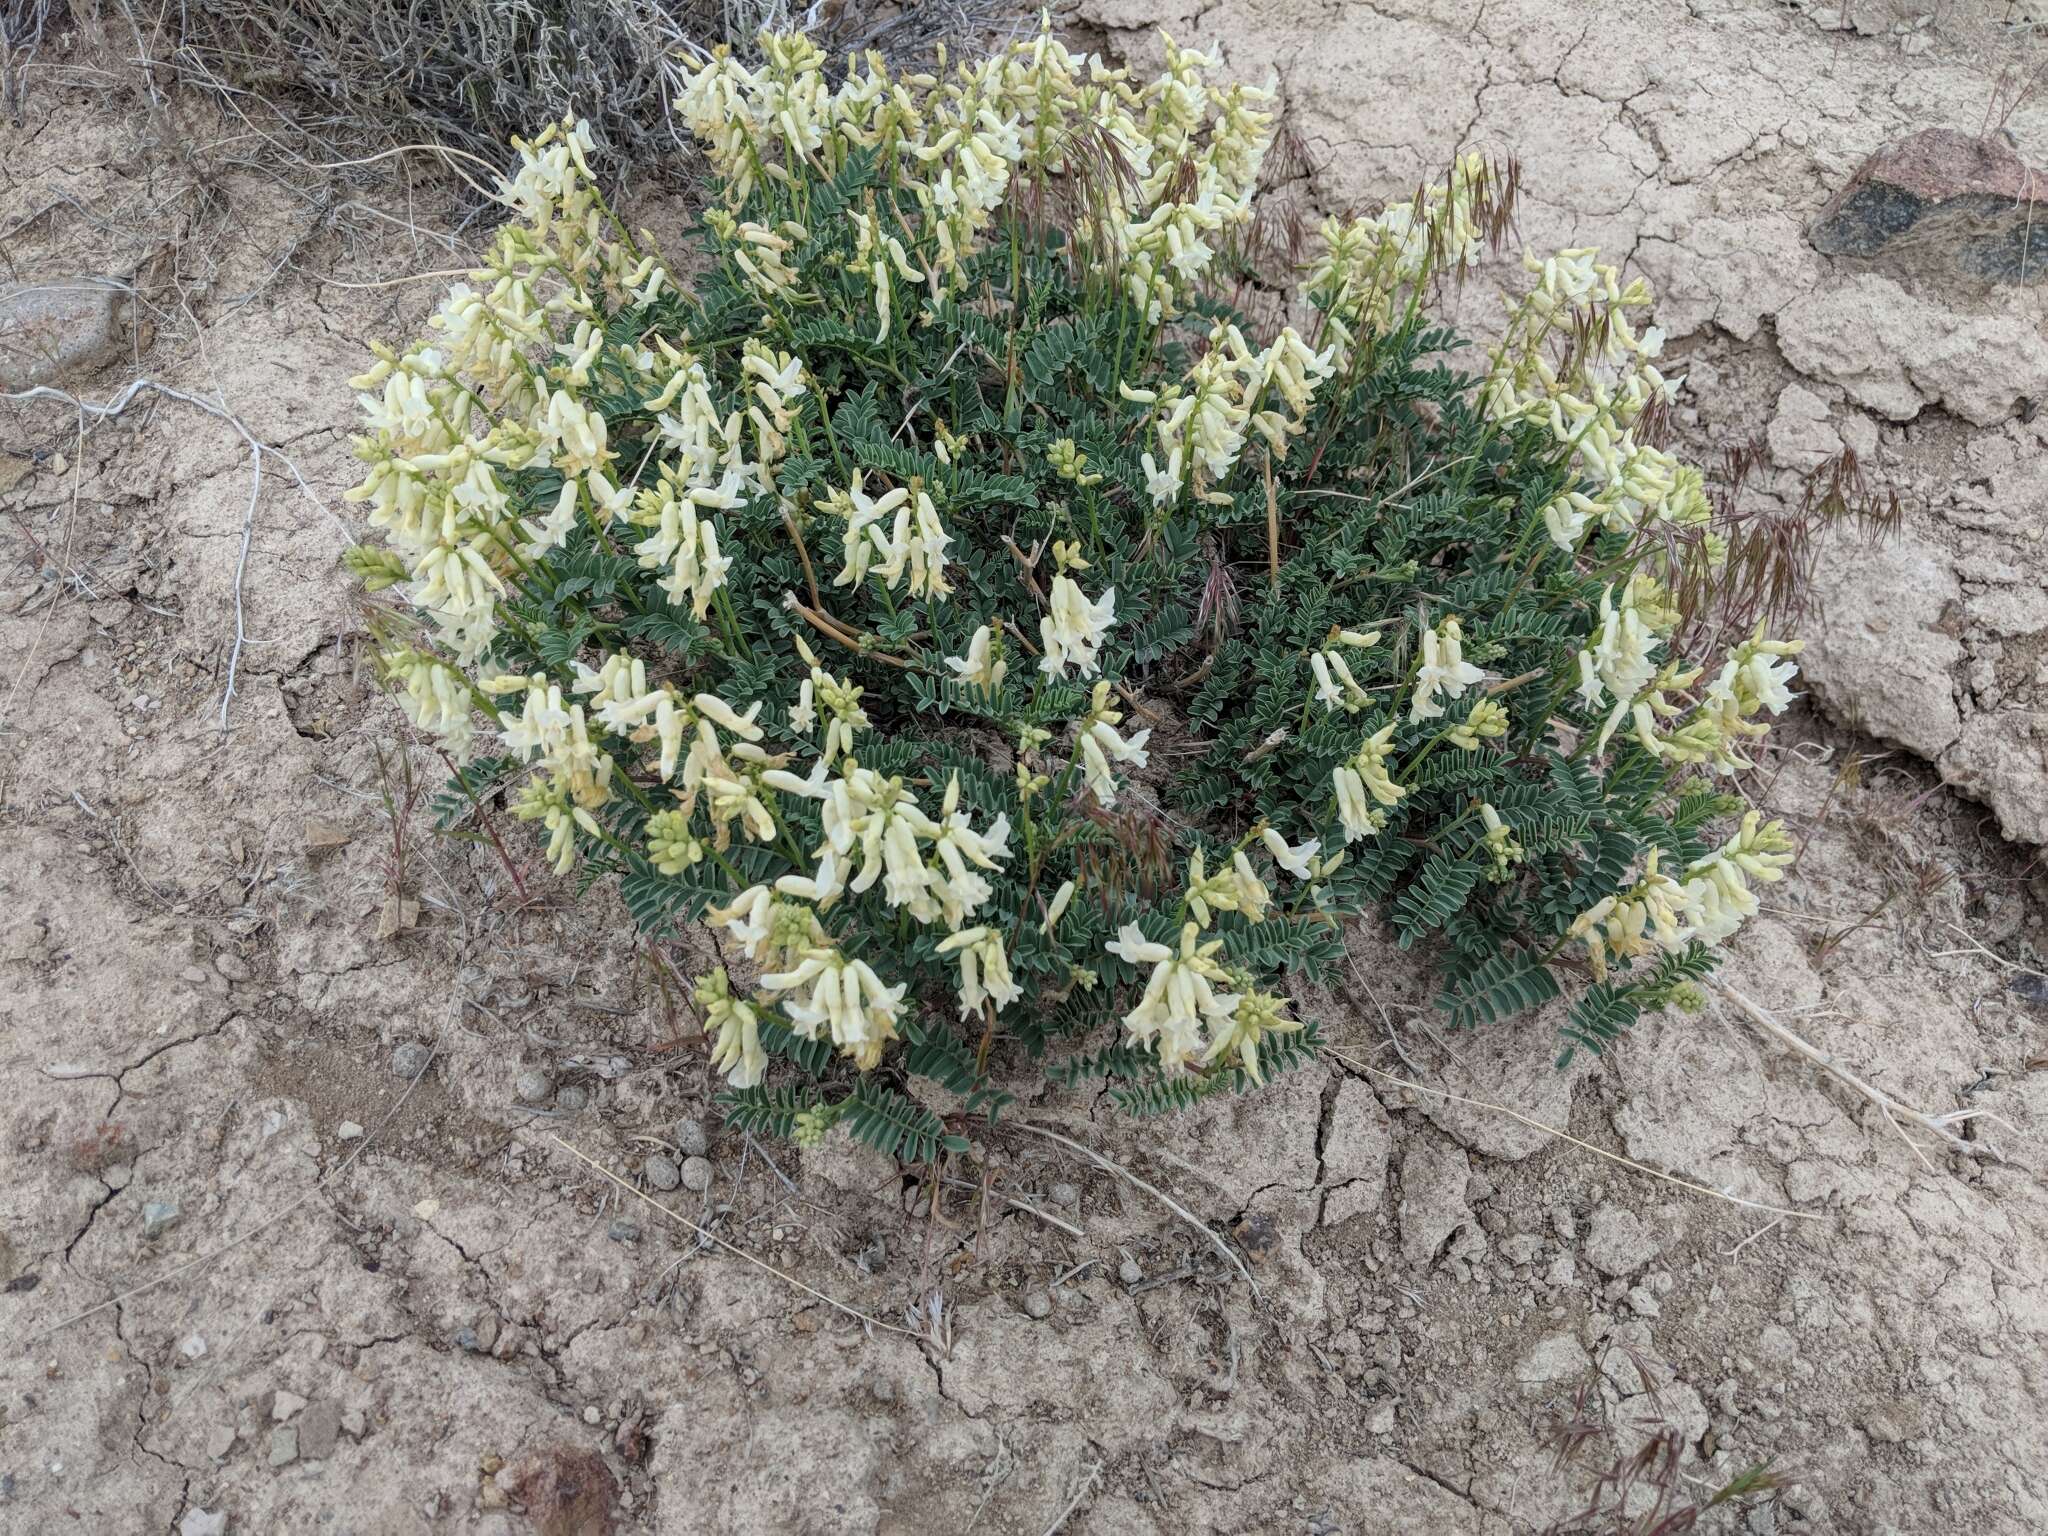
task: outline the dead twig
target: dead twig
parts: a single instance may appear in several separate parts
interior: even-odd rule
[[[1885,1113],[1922,1162],[1932,1170],[1933,1166],[1918,1145],[1904,1131],[1903,1124],[1915,1125],[1932,1135],[1952,1151],[1968,1156],[2000,1156],[1988,1144],[1972,1141],[1959,1134],[1953,1127],[1990,1113],[1980,1108],[1967,1108],[1936,1114],[1909,1107],[1850,1071],[1835,1056],[1800,1037],[1759,1004],[1725,982],[1713,978],[1706,984],[1716,993],[1729,1001],[1762,1033],[1811,1062],[1878,1107]]]
[[[564,1139],[551,1133],[550,1140],[621,1190],[651,1207],[666,1218],[684,1225],[697,1235],[700,1244],[716,1245],[751,1265],[774,1276],[800,1291],[867,1326],[922,1341],[928,1336],[920,1331],[887,1322],[842,1302],[770,1264],[677,1211],[665,1206],[600,1164]]]
[[[1106,1171],[1113,1173],[1154,1198],[1196,1230],[1225,1257],[1243,1278],[1256,1296],[1261,1295],[1260,1288],[1242,1259],[1204,1222],[1166,1193],[1128,1170],[1065,1135],[1027,1122],[1011,1122],[1014,1128],[1052,1141],[1087,1158]]]
[[[1324,1053],[1354,1069],[1363,1071],[1408,1090],[1499,1113],[1595,1155],[1660,1180],[1741,1207],[1762,1211],[1779,1217],[1821,1221],[1829,1219],[1824,1213],[1793,1210],[1735,1196],[1651,1167],[1585,1141],[1503,1105],[1467,1097],[1400,1078],[1327,1044]]]

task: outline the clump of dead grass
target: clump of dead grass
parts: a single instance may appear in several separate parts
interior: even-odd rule
[[[322,160],[409,145],[436,145],[504,169],[513,136],[529,137],[571,112],[587,125],[611,175],[682,180],[694,162],[670,110],[686,66],[723,43],[748,56],[762,30],[806,29],[831,51],[877,48],[905,60],[929,54],[948,39],[981,35],[1016,9],[1002,0],[920,0],[885,8],[831,0],[419,0],[217,0],[201,5],[129,0],[25,0],[17,23],[0,29],[0,77],[10,114],[18,115],[35,51],[73,27],[102,35],[124,53],[154,100],[180,86],[212,95],[288,158]]]

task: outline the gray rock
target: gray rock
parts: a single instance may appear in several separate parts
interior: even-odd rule
[[[1326,1194],[1322,1210],[1322,1224],[1331,1226],[1360,1214],[1376,1211],[1383,1201],[1392,1134],[1387,1114],[1368,1084],[1350,1076],[1340,1082],[1332,1112],[1323,1165]]]
[[[227,1513],[191,1508],[184,1513],[179,1522],[176,1536],[224,1536],[228,1529],[228,1518]]]
[[[1053,1308],[1052,1300],[1048,1292],[1040,1287],[1026,1292],[1022,1299],[1022,1306],[1027,1316],[1037,1320],[1044,1320],[1050,1316]]]
[[[273,1397],[272,1417],[275,1422],[282,1423],[292,1418],[307,1406],[308,1399],[287,1390],[278,1390]]]
[[[1073,1208],[1078,1206],[1080,1199],[1080,1191],[1074,1184],[1066,1182],[1052,1184],[1048,1193],[1051,1201],[1054,1205],[1065,1208]]]
[[[1956,741],[1962,727],[1951,675],[1964,657],[1953,631],[1951,610],[1960,610],[1960,587],[1947,553],[1934,545],[1903,534],[1877,547],[1849,537],[1827,541],[1816,564],[1814,590],[1822,616],[1810,632],[1798,665],[1821,706],[1839,720],[1932,761]]]
[[[1828,403],[1799,383],[1789,384],[1779,394],[1776,412],[1766,432],[1772,460],[1780,466],[1806,472],[1841,454],[1844,442],[1830,423]]]
[[[1143,1269],[1135,1260],[1127,1258],[1119,1266],[1118,1277],[1125,1286],[1134,1286],[1143,1279]]]
[[[2048,843],[2048,732],[2025,737],[2010,714],[1979,712],[1965,721],[1959,738],[1939,762],[1944,780],[1957,789],[1988,804],[1997,815],[2001,832],[2010,840],[2036,844]]]
[[[554,1092],[554,1081],[549,1073],[535,1069],[521,1073],[515,1081],[515,1095],[521,1102],[531,1104],[544,1102]]]
[[[685,1159],[680,1170],[680,1179],[683,1186],[693,1192],[701,1192],[709,1188],[712,1176],[712,1164],[703,1156],[693,1156]]]
[[[1949,129],[1930,128],[1878,149],[1821,212],[1808,236],[1822,254],[1882,262],[1931,279],[2032,284],[2048,273],[2048,225],[2033,216],[2036,204],[2048,198],[2048,177],[2029,168],[2009,145],[1993,135],[1980,138]]]
[[[681,1181],[681,1172],[673,1159],[663,1154],[655,1154],[648,1157],[643,1166],[644,1176],[648,1184],[658,1191],[671,1191],[677,1188]]]
[[[1966,305],[1949,293],[1910,292],[1882,273],[1861,272],[1838,284],[1822,284],[1787,303],[1778,314],[1778,332],[1783,355],[1800,373],[1839,385],[1854,401],[1895,421],[1909,421],[1928,405],[1939,404],[1976,426],[1994,426],[2014,416],[2020,401],[2048,398],[2048,342],[2033,325],[2014,325],[2009,308]]]
[[[557,1095],[556,1103],[558,1108],[565,1112],[572,1113],[580,1112],[588,1106],[589,1096],[587,1089],[577,1085],[571,1085],[562,1088]]]
[[[395,1077],[408,1080],[416,1079],[426,1070],[432,1058],[432,1050],[422,1043],[408,1041],[393,1047],[390,1063],[390,1070]]]
[[[205,1446],[208,1456],[216,1461],[224,1461],[232,1450],[237,1438],[237,1430],[233,1424],[216,1424],[208,1431]]]
[[[1403,1255],[1410,1268],[1420,1271],[1428,1269],[1452,1237],[1473,1219],[1464,1194],[1471,1174],[1469,1159],[1461,1148],[1443,1145],[1427,1136],[1414,1140],[1401,1163],[1402,1197],[1399,1212]]]
[[[142,1209],[143,1227],[143,1237],[153,1240],[179,1222],[181,1215],[180,1207],[175,1200],[152,1200],[145,1203]]]
[[[641,1229],[637,1223],[623,1219],[615,1219],[610,1223],[607,1234],[611,1241],[627,1244],[637,1243],[641,1237]]]
[[[337,1445],[341,1426],[341,1412],[339,1404],[332,1401],[321,1401],[310,1406],[298,1421],[299,1451],[301,1459],[311,1462],[324,1460],[332,1455]]]
[[[81,380],[118,359],[127,344],[127,295],[98,278],[81,277],[9,285],[0,289],[0,389],[14,391]]]
[[[1591,1369],[1591,1359],[1576,1336],[1561,1333],[1539,1340],[1518,1360],[1515,1371],[1517,1381],[1527,1385],[1543,1385],[1574,1380],[1586,1374]]]
[[[283,1425],[274,1429],[270,1435],[269,1465],[274,1468],[282,1467],[296,1460],[299,1454],[299,1435],[296,1426]]]
[[[343,1121],[337,1128],[336,1134],[338,1139],[344,1141],[349,1141],[361,1138],[365,1133],[364,1127],[359,1123],[352,1121]]]
[[[1587,1259],[1604,1274],[1614,1278],[1632,1275],[1657,1256],[1657,1246],[1635,1214],[1618,1205],[1603,1205],[1591,1216],[1584,1253]]]
[[[709,1139],[702,1121],[687,1117],[678,1121],[675,1130],[675,1140],[678,1151],[686,1158],[704,1156],[708,1153]]]
[[[214,968],[225,979],[231,982],[246,982],[253,978],[253,971],[246,961],[232,951],[224,951],[214,957]]]

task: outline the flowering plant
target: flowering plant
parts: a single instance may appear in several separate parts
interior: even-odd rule
[[[1527,261],[1533,279],[1476,372],[1428,305],[1503,229],[1512,173],[1475,157],[1376,217],[1329,221],[1284,312],[1257,323],[1226,301],[1258,247],[1254,191],[1275,118],[1270,92],[1206,80],[1213,61],[1168,42],[1166,74],[1143,83],[1044,34],[941,75],[892,75],[872,56],[837,80],[803,36],[764,35],[758,70],[719,51],[693,71],[678,106],[720,179],[688,283],[605,205],[573,121],[521,146],[509,224],[410,351],[383,350],[363,378],[362,501],[383,542],[349,554],[365,585],[406,599],[379,614],[382,664],[409,715],[457,759],[464,805],[505,793],[563,874],[616,875],[633,918],[657,942],[701,918],[724,959],[694,983],[731,1114],[809,1139],[839,1119],[886,1149],[928,1156],[950,1129],[898,1086],[920,1073],[993,1115],[992,1051],[1020,1047],[1067,1081],[1104,1076],[1125,1108],[1150,1112],[1259,1082],[1316,1046],[1287,989],[1343,958],[1342,919],[1382,908],[1402,941],[1441,948],[1444,1009],[1461,1025],[1534,1006],[1585,976],[1565,1033],[1595,1047],[1648,1008],[1680,1002],[1789,857],[1777,823],[1709,830],[1741,807],[1716,785],[1788,701],[1797,645],[1753,633],[1715,663],[1679,645],[1713,629],[1702,598],[1730,551],[1699,473],[1656,446],[1660,336],[1634,322],[1651,296],[1582,249]]]

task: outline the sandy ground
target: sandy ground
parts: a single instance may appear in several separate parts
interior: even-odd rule
[[[2042,935],[2043,460],[2041,289],[1969,293],[1818,257],[1803,225],[1872,147],[1925,125],[1978,130],[2024,42],[2011,7],[1671,2],[1607,11],[1523,3],[1081,0],[1079,32],[1145,63],[1156,23],[1281,78],[1316,165],[1292,191],[1324,210],[1399,194],[1467,141],[1520,155],[1526,239],[1623,251],[1658,284],[1697,442],[1766,441],[1757,495],[1788,496],[1816,445],[1852,444],[1904,497],[1901,541],[1831,558],[1813,668],[1825,713],[1802,711],[1748,788],[1807,838],[1803,860],[1735,950],[1728,979],[1907,1102],[1998,1114],[1972,1127],[2004,1160],[1918,1152],[1886,1118],[1723,1013],[1650,1024],[1603,1061],[1550,1070],[1547,1018],[1438,1041],[1423,979],[1370,927],[1353,934],[1354,982],[1313,1002],[1349,1058],[1528,1118],[1411,1091],[1335,1060],[1260,1097],[1146,1129],[1019,1075],[1028,1103],[940,1193],[841,1144],[804,1158],[720,1128],[699,1043],[669,1010],[609,899],[575,905],[518,840],[528,902],[488,850],[430,835],[431,756],[408,803],[400,716],[375,690],[345,577],[348,391],[365,339],[409,332],[434,285],[365,286],[458,260],[402,226],[447,227],[447,200],[393,183],[319,210],[252,163],[191,181],[196,147],[229,131],[197,108],[156,115],[83,73],[43,81],[0,160],[0,221],[10,281],[115,276],[135,289],[114,348],[65,383],[98,401],[143,376],[220,404],[267,450],[252,514],[250,445],[232,424],[163,396],[87,433],[61,403],[0,408],[0,805],[0,1328],[0,1530],[207,1531],[1528,1532],[1570,1513],[1601,1467],[1672,1425],[1698,1487],[1767,1460],[1786,1486],[1711,1525],[1754,1532],[2048,1529],[2048,1204],[2041,1189]],[[1136,1173],[1226,1236],[1257,1288],[1152,1196],[1026,1125],[1050,1129]],[[2035,164],[2048,164],[2048,114],[2026,103],[2006,123]],[[1601,1158],[1590,1146],[1792,1216],[1729,1203]],[[1561,1470],[1547,1438],[1561,1417],[1588,1440]]]

